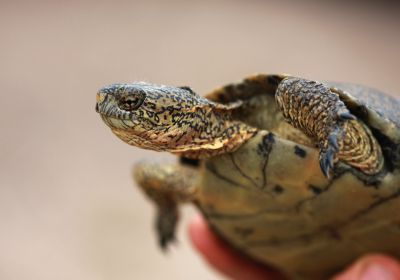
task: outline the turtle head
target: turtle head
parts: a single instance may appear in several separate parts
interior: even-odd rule
[[[114,133],[124,141],[132,145],[154,150],[169,150],[168,146],[176,146],[177,144],[172,143],[174,136],[180,136],[183,131],[187,131],[188,124],[185,120],[195,108],[202,108],[206,109],[209,105],[208,101],[195,94],[188,87],[171,87],[141,82],[129,84],[115,84],[104,87],[98,91],[97,95],[96,110],[101,116],[104,122],[111,128]]]
[[[96,110],[101,116],[103,120],[119,138],[131,145],[158,151],[169,151],[175,153],[198,158],[206,155],[207,151],[220,150],[226,146],[233,147],[231,139],[248,139],[236,134],[241,133],[242,124],[230,122],[230,107],[214,103],[196,94],[189,87],[173,87],[140,82],[129,84],[114,84],[100,89],[97,94]]]

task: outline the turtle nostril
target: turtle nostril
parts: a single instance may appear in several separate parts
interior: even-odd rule
[[[97,92],[96,97],[96,104],[95,108],[96,112],[100,112],[100,107],[104,107],[104,103],[106,99],[106,97],[107,97],[105,93],[100,90],[101,91]]]
[[[105,100],[106,96],[106,94],[100,90],[101,91],[97,92],[96,97],[96,101],[97,103],[101,103]]]

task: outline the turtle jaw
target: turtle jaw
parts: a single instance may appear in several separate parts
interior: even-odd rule
[[[163,137],[163,131],[155,128],[153,123],[151,123],[147,120],[139,117],[131,116],[131,118],[119,118],[115,117],[116,115],[111,112],[106,114],[100,113],[100,115],[105,124],[107,125],[116,136],[126,143],[130,145],[149,150],[158,151],[173,151],[175,147],[171,147],[171,141],[167,137]]]
[[[111,116],[103,114],[100,114],[101,117],[105,124],[111,128],[112,130],[115,129],[128,129],[130,130],[135,128],[137,126],[136,125],[131,119],[127,118],[120,118],[114,117],[112,114]]]

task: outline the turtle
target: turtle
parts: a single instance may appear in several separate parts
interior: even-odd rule
[[[320,82],[285,74],[257,74],[219,88],[204,96],[199,95],[188,86],[176,87],[143,82],[112,84],[97,91],[96,110],[115,135],[128,144],[145,149],[169,152],[178,156],[178,161],[169,163],[139,161],[134,168],[133,176],[139,186],[156,207],[157,213],[155,225],[160,246],[165,249],[174,240],[180,203],[191,202],[198,208],[214,232],[234,248],[257,261],[276,267],[291,279],[326,279],[362,255],[372,252],[382,252],[400,258],[400,105],[399,100],[376,89],[350,83]]]

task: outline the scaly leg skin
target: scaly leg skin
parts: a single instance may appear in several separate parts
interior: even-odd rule
[[[320,150],[320,163],[321,169],[325,176],[329,177],[335,163],[339,160],[351,166],[356,168],[365,174],[370,175],[378,173],[381,169],[383,165],[383,158],[380,146],[367,126],[350,113],[346,106],[340,99],[338,95],[328,87],[321,83],[298,78],[286,78],[278,86],[275,97],[278,105],[287,121],[293,126],[300,129],[307,135],[317,142]]]
[[[196,191],[195,184],[198,176],[196,168],[174,164],[162,164],[158,163],[140,162],[134,167],[133,174],[134,179],[147,195],[155,204],[157,208],[156,227],[160,245],[163,250],[167,249],[170,242],[174,241],[175,237],[175,230],[178,220],[178,203],[192,201]]]

